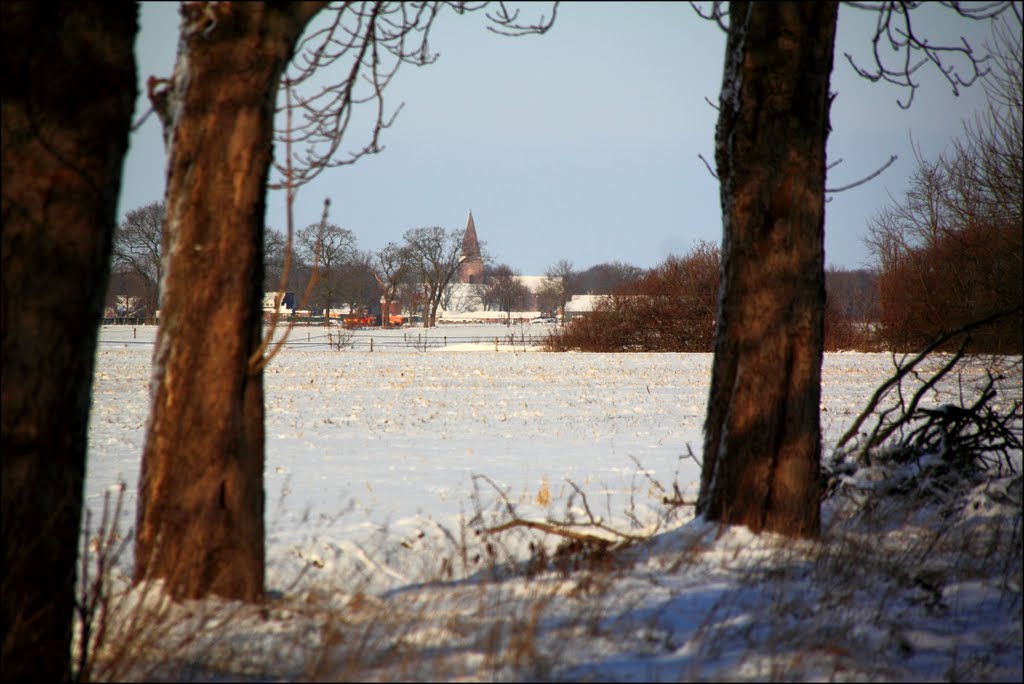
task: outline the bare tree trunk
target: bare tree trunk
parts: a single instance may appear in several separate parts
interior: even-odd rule
[[[424,290],[424,302],[422,328],[428,328],[433,326],[432,313],[434,309],[434,289],[430,286],[426,286]]]
[[[429,327],[436,327],[437,321],[437,312],[439,308],[441,300],[441,295],[439,292],[434,298],[430,305]]]
[[[134,579],[163,578],[170,594],[192,599],[211,593],[234,599],[260,601],[264,594],[264,427],[262,371],[250,371],[250,359],[261,340],[262,264],[265,189],[272,152],[273,111],[280,77],[304,28],[322,3],[186,5],[178,61],[162,115],[171,137],[163,253],[167,256],[160,324],[154,354],[153,399],[141,469]]]
[[[716,139],[716,151],[724,225],[720,297],[710,398],[705,426],[704,463],[697,511],[708,519],[796,536],[813,536],[819,532],[818,482],[820,450],[819,408],[825,295],[823,246],[825,153],[829,122],[829,85],[837,11],[836,3],[738,3],[730,3],[730,25]]]
[[[126,153],[136,90],[133,44],[137,28],[135,4],[3,2],[2,11],[4,66],[2,105],[2,407],[2,503],[3,577],[2,584],[3,680],[8,681],[56,681],[70,678],[70,645],[91,391],[98,326],[102,316],[123,158]]]
[[[384,310],[382,314],[382,326],[387,329],[393,328],[393,326],[390,311],[394,304],[396,295],[394,294],[388,296],[384,305]]]

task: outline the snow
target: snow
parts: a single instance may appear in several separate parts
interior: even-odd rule
[[[822,542],[794,541],[706,523],[685,506],[670,511],[661,501],[675,483],[686,500],[696,498],[711,354],[545,354],[535,346],[548,327],[488,325],[341,333],[345,349],[332,348],[321,328],[297,330],[265,370],[267,585],[271,599],[262,609],[211,600],[184,606],[169,606],[152,584],[126,589],[114,613],[120,640],[138,644],[139,658],[166,676],[205,679],[548,679],[638,681],[693,679],[1020,680],[1022,674],[1020,486],[1007,478],[986,483],[940,523],[932,509],[887,508],[843,514],[883,473],[870,468],[846,477],[847,494],[825,505],[826,531]],[[122,529],[131,528],[146,420],[155,329],[109,326],[101,329],[93,393],[85,506],[97,521],[106,494],[127,483]],[[822,417],[825,455],[893,368],[890,354],[827,354],[823,368]],[[524,519],[585,521],[588,512],[607,527],[651,539],[611,556],[555,556],[560,540],[519,528],[489,538],[477,531],[506,520],[510,506]],[[129,618],[140,603],[175,627],[148,638]],[[553,562],[530,565],[530,543]],[[981,363],[964,368],[963,378],[983,377]],[[119,572],[128,573],[130,550],[120,558]]]

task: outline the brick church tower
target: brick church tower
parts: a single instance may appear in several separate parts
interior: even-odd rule
[[[484,268],[472,214],[470,210],[468,217],[462,244],[461,259],[458,274],[458,282],[463,283],[483,283],[483,274]]]

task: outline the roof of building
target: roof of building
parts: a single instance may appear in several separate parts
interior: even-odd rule
[[[481,253],[474,222],[471,210],[470,210],[467,221],[462,244],[462,252],[463,258],[467,259],[480,258]]]
[[[593,311],[600,300],[605,298],[607,295],[573,295],[570,301],[565,304],[565,312],[573,312],[580,313]]]

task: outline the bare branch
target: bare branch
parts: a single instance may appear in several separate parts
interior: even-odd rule
[[[249,360],[249,374],[256,374],[262,371],[283,347],[295,324],[295,319],[291,320],[285,333],[275,344],[270,353],[263,355],[273,336],[277,321],[276,311],[269,331],[265,335],[259,347],[254,351]],[[288,232],[285,251],[285,266],[282,273],[280,289],[283,290],[291,260],[293,233],[292,206],[289,202],[288,209]],[[320,253],[318,248],[313,255],[313,266],[310,277],[305,290],[298,304],[298,308],[304,308],[318,280]],[[320,226],[326,225],[330,203],[330,199],[325,197],[323,211]],[[289,186],[289,199],[293,199],[292,190]]]
[[[586,496],[580,487],[570,480],[566,480],[580,497],[588,520],[582,523],[571,520],[555,520],[539,521],[522,518],[508,499],[507,492],[503,491],[495,482],[485,475],[474,475],[473,479],[483,479],[498,493],[508,515],[508,520],[482,530],[488,534],[494,534],[518,527],[523,527],[578,541],[606,545],[614,544],[623,545],[641,542],[648,539],[650,535],[636,535],[621,531],[609,526],[592,513]],[[605,535],[583,531],[588,529],[599,530]]]
[[[902,390],[902,380],[916,369],[931,353],[951,340],[983,327],[1005,317],[1019,312],[1022,308],[1018,306],[970,323],[938,336],[920,352],[909,360],[905,359],[897,364],[897,372],[876,390],[861,413],[836,444],[834,452],[833,463],[838,463],[846,452],[845,447],[856,439],[861,426],[877,409],[882,400],[893,389]],[[858,460],[864,458],[870,448],[880,443],[879,435],[887,415],[896,409],[892,408],[878,415],[878,424],[870,436],[857,450]],[[944,365],[943,369],[933,375],[925,387],[930,387],[948,372],[962,356],[965,350],[962,344],[951,362]],[[912,406],[916,406],[922,393],[918,392],[912,401]],[[886,430],[881,439],[891,434],[892,430]],[[903,410],[908,416],[912,411]]]
[[[955,95],[959,95],[959,88],[969,86],[989,72],[984,63],[990,58],[978,54],[963,36],[959,44],[943,45],[932,44],[926,37],[919,37],[915,31],[911,17],[912,11],[926,3],[887,1],[883,2],[847,2],[847,6],[876,13],[877,20],[874,34],[871,38],[873,66],[863,67],[858,65],[851,54],[844,53],[847,60],[858,75],[873,82],[881,80],[909,90],[906,101],[897,100],[900,107],[906,109],[910,107],[919,84],[913,77],[922,66],[930,63],[938,70],[950,85]],[[967,3],[954,2],[939,3],[964,19],[985,20],[994,18],[1013,6],[1011,2]],[[961,69],[954,63],[958,60],[967,60]],[[890,64],[893,53],[897,62]]]
[[[129,131],[134,132],[140,128],[148,119],[150,115],[154,113],[154,109],[151,105],[136,121],[132,125]]]
[[[403,106],[400,102],[392,109],[385,106],[384,94],[401,65],[424,66],[436,61],[439,56],[430,49],[429,36],[435,20],[445,7],[463,15],[486,8],[489,3],[437,2],[415,3],[391,2],[342,2],[323,15],[329,18],[300,42],[283,84],[298,91],[279,111],[294,111],[300,121],[295,127],[276,133],[275,142],[299,146],[300,150],[292,153],[290,182],[293,188],[302,186],[327,169],[353,164],[361,158],[382,151],[381,137],[394,123]],[[503,2],[485,16],[496,26],[487,28],[504,35],[519,36],[533,33],[542,34],[553,26],[558,2],[554,3],[549,19],[542,14],[537,22],[521,22],[518,10],[511,10]],[[365,130],[366,142],[359,146],[343,149],[343,141],[354,125]],[[284,175],[289,164],[275,159],[274,170]],[[331,72],[337,74],[324,84],[314,78]],[[267,185],[272,189],[284,189],[284,181]],[[356,116],[356,109],[366,104],[365,116]]]
[[[705,165],[710,174],[715,180],[719,180],[718,174],[714,171],[712,167],[702,154],[698,152],[698,156]]]
[[[708,20],[715,21],[723,32],[728,33],[729,27],[726,21],[727,13],[724,9],[725,3],[717,0],[712,3],[710,10],[706,11],[702,10],[694,1],[689,3],[697,15],[703,19]]]
[[[673,490],[671,496],[662,484],[652,477],[636,456],[629,454],[629,458],[634,462],[638,470],[650,484],[655,489],[662,495],[662,503],[673,508],[680,506],[696,506],[696,500],[689,500],[684,497],[679,487],[678,482],[673,482],[672,486]],[[688,456],[696,460],[691,448],[687,444]]]
[[[486,15],[496,25],[487,27],[489,31],[502,35],[516,37],[531,34],[544,34],[553,26],[557,13],[558,1],[553,3],[551,16],[549,20],[542,14],[537,22],[523,24],[519,23],[519,9],[510,12],[505,2],[499,2],[497,12]]]
[[[487,528],[483,531],[488,534],[495,534],[519,527],[523,527],[540,531],[553,535],[584,542],[602,544],[608,544],[612,541],[606,537],[577,531],[563,525],[518,518],[513,519],[492,527]]]
[[[866,183],[879,175],[897,160],[897,155],[892,155],[886,163],[870,174],[852,183],[836,188],[826,188],[825,193],[838,193],[848,190]],[[832,164],[829,168],[841,162],[841,159]]]

